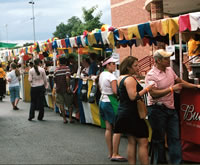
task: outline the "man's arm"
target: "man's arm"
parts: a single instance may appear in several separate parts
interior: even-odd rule
[[[174,81],[177,83],[181,83],[184,88],[200,88],[200,84],[193,84],[179,78],[178,78]]]
[[[173,91],[177,91],[182,89],[182,83],[177,83],[179,84],[176,84],[167,88],[163,89],[161,89],[153,88],[150,92],[149,90],[150,95],[154,98],[159,98],[164,96],[170,93],[170,92],[173,93]]]

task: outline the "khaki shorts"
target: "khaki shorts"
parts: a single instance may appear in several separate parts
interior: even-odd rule
[[[68,108],[71,108],[73,103],[73,94],[61,93],[56,93],[56,104],[62,105],[66,105]]]

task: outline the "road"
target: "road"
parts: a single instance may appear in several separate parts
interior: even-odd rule
[[[28,116],[30,103],[26,103],[20,100],[19,106],[20,110],[16,111],[12,110],[12,107],[9,100],[9,96],[5,96],[7,97],[0,104],[0,164],[117,164],[117,162],[111,162],[107,157],[108,153],[104,137],[104,129],[93,125],[81,124],[78,122],[71,124],[63,124],[62,119],[59,114],[57,114],[51,109],[45,107],[45,112],[44,121],[40,121],[36,120],[37,118],[38,111],[36,111],[36,118],[31,122],[27,120]],[[122,137],[120,147],[120,151],[121,155],[126,157],[127,138]],[[127,162],[122,164],[128,164]]]

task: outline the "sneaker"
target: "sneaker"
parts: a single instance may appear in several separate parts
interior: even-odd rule
[[[18,110],[20,109],[16,106],[12,109],[14,110]]]

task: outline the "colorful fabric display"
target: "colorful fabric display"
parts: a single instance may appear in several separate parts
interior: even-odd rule
[[[188,14],[190,15],[190,17],[191,31],[196,31],[199,27],[200,29],[200,12],[195,12],[197,13],[192,13]]]
[[[53,49],[57,49],[58,47],[56,40],[52,42],[52,47]]]
[[[64,39],[61,39],[61,42],[62,48],[66,48],[66,44]]]
[[[102,40],[104,45],[108,44],[108,38],[107,40],[108,32],[109,31],[103,31],[105,32],[101,32],[101,34]]]
[[[61,40],[57,39],[59,40],[56,40],[57,44],[58,49],[59,48],[62,48]]]
[[[99,33],[94,33],[94,34],[97,44],[103,44],[103,41],[101,36],[101,32],[97,32]]]
[[[145,35],[148,35],[149,37],[153,37],[153,35],[150,27],[150,23],[148,21],[147,23],[141,24],[138,25],[138,28],[141,38],[144,38]]]
[[[150,22],[150,27],[154,38],[155,37],[159,34],[158,33],[162,36],[165,36],[165,34],[163,33],[161,20],[156,20],[158,21],[154,21]]]
[[[141,37],[140,33],[139,32],[138,25],[134,25],[134,26],[128,28],[128,39],[132,39],[133,37],[133,35],[138,39],[142,38]]]
[[[172,40],[172,36],[173,36],[177,33],[179,32],[178,17],[174,17],[176,18],[169,18],[161,20],[163,32],[165,35],[169,34],[169,40]]]
[[[83,46],[81,41],[81,37],[79,36],[77,36],[76,39],[77,45],[78,47],[82,47]]]
[[[48,50],[51,51],[53,50],[52,46],[52,42],[48,42],[50,43],[47,43]]]
[[[108,34],[108,43],[110,48],[114,48],[115,45],[113,32],[109,31]]]
[[[92,45],[97,44],[97,42],[95,38],[94,33],[89,33],[87,36],[88,42],[90,46],[94,46]]]
[[[83,35],[80,36],[82,45],[84,48],[86,46],[85,39],[86,37]]]
[[[70,42],[69,38],[66,38],[65,41],[67,49],[68,47],[72,47],[70,43]]]
[[[77,47],[77,45],[75,37],[70,37],[69,39],[71,47]]]
[[[127,41],[127,37],[126,39],[125,35],[127,36],[128,35],[128,31],[127,28],[122,28],[124,29],[118,29],[119,40],[124,40],[125,38]]]

